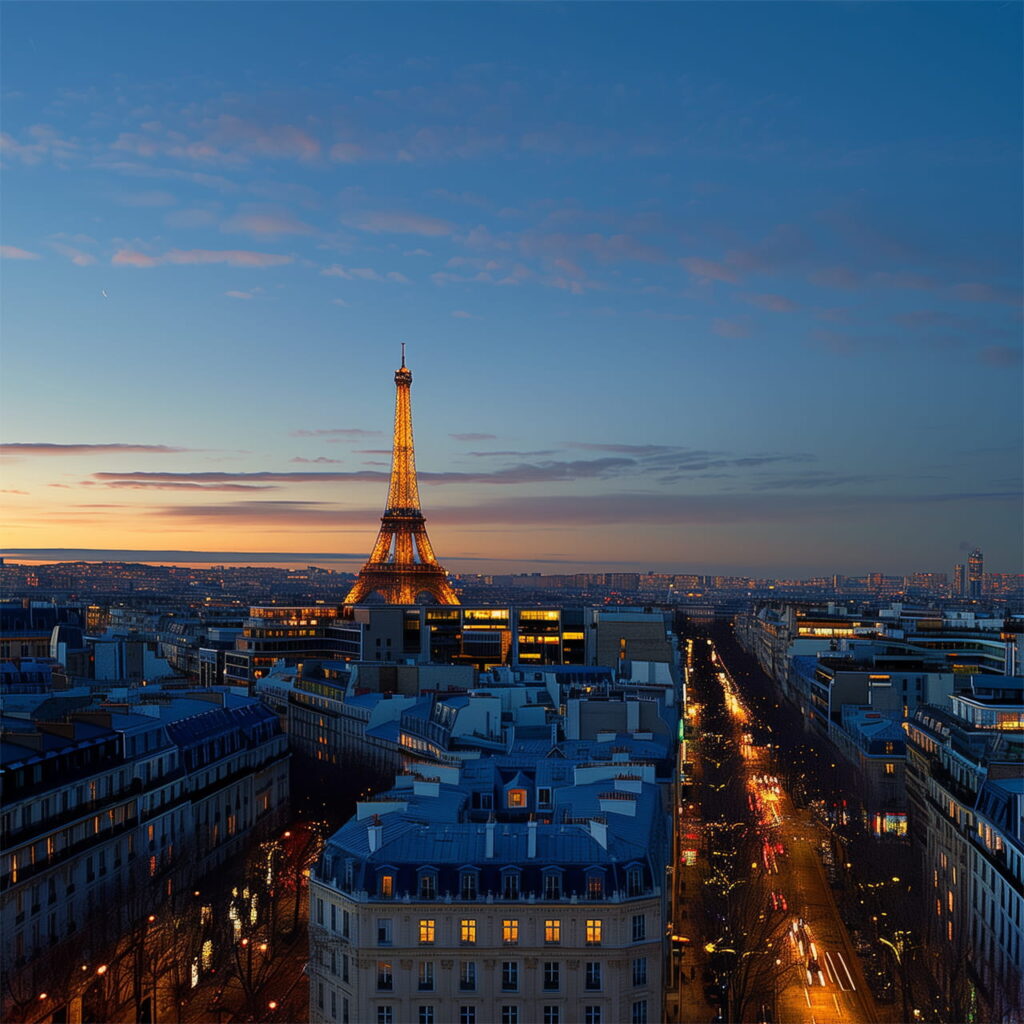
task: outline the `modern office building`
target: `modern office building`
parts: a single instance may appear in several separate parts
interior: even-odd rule
[[[976,547],[968,556],[966,582],[967,586],[966,595],[972,598],[979,598],[983,597],[984,577],[983,552]]]

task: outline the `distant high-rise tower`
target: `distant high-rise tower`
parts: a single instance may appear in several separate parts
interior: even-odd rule
[[[953,593],[954,596],[963,596],[965,593],[965,566],[962,564],[956,564],[954,568]]]
[[[981,598],[983,589],[983,555],[980,549],[976,548],[968,555],[967,568],[967,595],[973,598]]]
[[[345,600],[349,604],[359,603],[375,592],[389,604],[415,604],[420,594],[427,593],[442,605],[458,605],[459,600],[447,579],[446,571],[437,563],[428,538],[420,505],[415,467],[410,395],[412,374],[405,364],[405,347],[403,343],[401,367],[395,373],[396,395],[392,464],[387,505],[381,520],[381,527],[372,552]]]

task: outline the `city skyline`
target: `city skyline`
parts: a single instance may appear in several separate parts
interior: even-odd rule
[[[408,342],[422,503],[439,560],[455,571],[608,567],[768,575],[948,571],[977,545],[994,572],[1021,567],[1020,7],[975,6],[638,5],[439,8],[433,5],[198,5],[187,22],[175,5],[63,5],[59,26],[36,4],[5,9],[3,276],[3,552],[14,558],[49,549],[230,553],[348,552],[347,569],[364,562],[379,524],[389,475],[392,375]]]

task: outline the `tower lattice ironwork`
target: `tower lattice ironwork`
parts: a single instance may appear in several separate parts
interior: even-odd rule
[[[405,347],[403,343],[401,367],[395,373],[396,397],[392,464],[388,497],[379,532],[371,554],[344,602],[354,604],[363,601],[371,594],[378,593],[388,604],[414,604],[421,593],[428,593],[440,604],[451,605],[460,604],[443,568],[438,564],[426,532],[425,521],[420,505],[415,463],[411,410],[411,390],[412,374],[405,364]]]

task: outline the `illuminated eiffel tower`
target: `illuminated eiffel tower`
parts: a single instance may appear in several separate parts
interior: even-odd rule
[[[357,604],[373,593],[381,594],[387,604],[415,604],[420,593],[427,593],[440,604],[455,605],[460,603],[447,578],[446,572],[437,562],[426,533],[424,517],[420,507],[415,466],[410,397],[412,374],[405,364],[405,344],[402,344],[402,366],[395,373],[396,395],[392,465],[387,505],[381,519],[381,527],[371,554],[345,600],[345,604]]]

